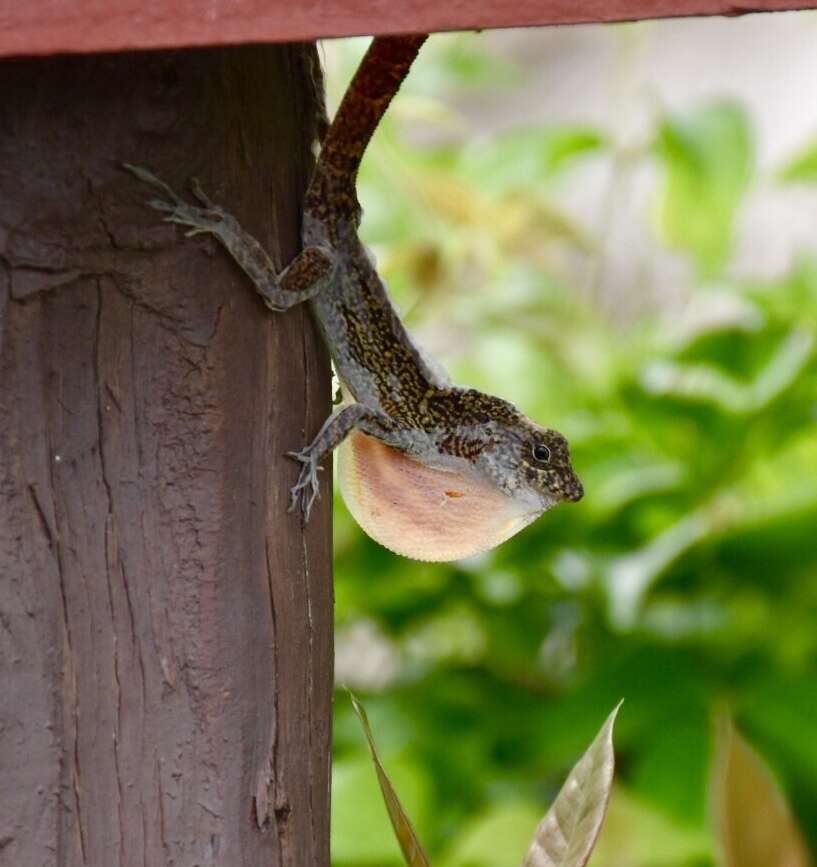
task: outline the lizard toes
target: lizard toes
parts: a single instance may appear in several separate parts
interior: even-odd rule
[[[290,489],[289,512],[295,511],[300,504],[304,523],[308,521],[314,501],[320,497],[320,485],[318,473],[322,468],[317,463],[313,455],[305,452],[289,452],[288,456],[300,461],[302,465],[299,477],[296,484]]]

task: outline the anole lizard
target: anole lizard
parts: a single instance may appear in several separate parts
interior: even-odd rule
[[[375,37],[356,73],[325,136],[304,204],[301,253],[279,274],[258,241],[248,234],[231,215],[211,202],[195,182],[192,188],[200,206],[190,205],[146,169],[127,166],[136,176],[161,190],[168,198],[149,203],[170,221],[189,228],[188,234],[210,233],[218,239],[247,274],[269,308],[278,313],[308,300],[329,348],[349,402],[331,415],[308,447],[291,455],[301,463],[300,477],[291,492],[290,512],[300,504],[305,522],[319,493],[320,460],[348,438],[350,452],[341,476],[346,502],[368,533],[394,551],[419,559],[449,560],[493,547],[559,501],[580,499],[584,491],[571,466],[567,442],[560,433],[537,425],[506,400],[474,390],[452,386],[440,372],[428,364],[408,335],[357,233],[362,213],[355,193],[358,169],[369,140],[427,36]]]

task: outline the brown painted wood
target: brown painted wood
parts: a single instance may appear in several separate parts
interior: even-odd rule
[[[298,248],[299,207],[310,167],[315,97],[307,46],[282,46],[6,61],[0,67],[0,479],[0,863],[17,867],[64,867],[328,865],[329,762],[332,672],[331,500],[320,502],[306,532],[285,507],[298,468],[283,454],[308,442],[329,410],[329,364],[305,310],[271,316],[224,253],[206,240],[188,241],[143,206],[148,191],[118,167],[122,159],[147,165],[180,187],[194,174],[285,262]]]
[[[0,55],[88,52],[164,47],[289,41],[366,34],[377,34],[633,20],[651,18],[710,15],[732,15],[817,7],[817,0],[597,0],[445,0],[367,0],[208,0],[207,4],[196,0],[29,0],[14,3],[6,0],[0,3]]]

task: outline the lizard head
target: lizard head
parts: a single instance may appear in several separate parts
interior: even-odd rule
[[[518,417],[509,422],[490,426],[490,438],[477,459],[477,466],[511,496],[530,500],[533,508],[539,503],[541,511],[563,501],[578,501],[583,495],[583,487],[572,467],[567,440],[557,431],[541,427],[520,413]]]

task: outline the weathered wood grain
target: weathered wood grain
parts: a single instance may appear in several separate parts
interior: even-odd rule
[[[300,201],[308,177],[315,104],[307,61],[314,48],[282,46],[3,61],[0,118],[0,769],[0,864],[27,867],[328,865],[328,810],[332,667],[331,501],[321,501],[305,533],[285,505],[298,468],[283,454],[308,442],[329,410],[329,365],[305,309],[272,317],[224,253],[206,240],[188,241],[143,205],[150,192],[118,167],[122,160],[146,164],[180,188],[194,174],[285,262],[298,246]]]

